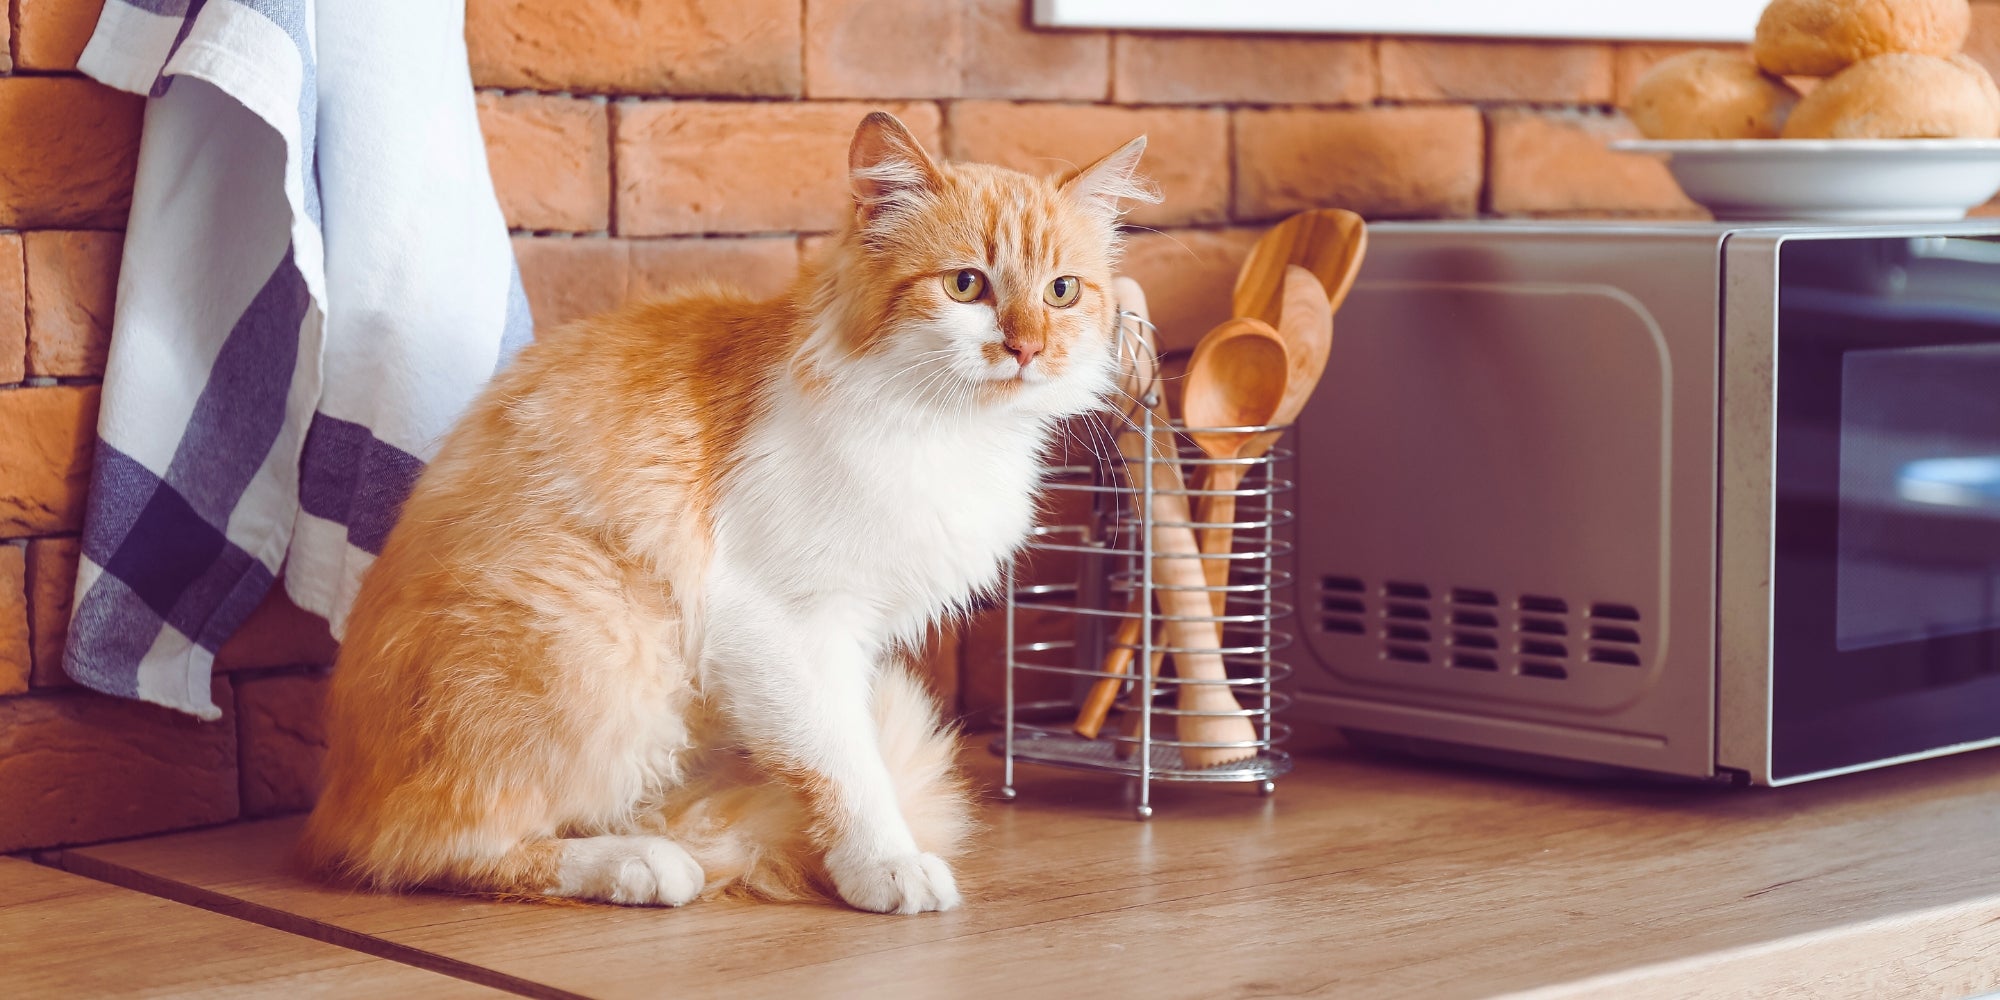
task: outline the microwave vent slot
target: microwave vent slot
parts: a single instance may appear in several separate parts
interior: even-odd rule
[[[1339,576],[1324,576],[1322,580],[1322,590],[1329,592],[1335,591],[1355,593],[1364,593],[1367,589],[1358,578]]]
[[[1544,635],[1564,636],[1568,635],[1568,628],[1566,623],[1558,619],[1524,616],[1520,619],[1519,626],[1522,632]]]
[[[1468,588],[1455,588],[1451,590],[1451,597],[1452,603],[1462,605],[1472,605],[1488,607],[1497,607],[1498,603],[1497,595],[1493,591]]]
[[[1588,659],[1593,662],[1631,666],[1640,666],[1640,659],[1636,652],[1626,649],[1594,647],[1590,650]]]
[[[1429,588],[1421,584],[1391,581],[1384,584],[1383,589],[1387,597],[1411,600],[1428,601],[1432,597]]]
[[[1558,598],[1536,595],[1522,595],[1519,599],[1518,606],[1523,611],[1559,615],[1567,614],[1568,610],[1567,602]]]
[[[1385,615],[1390,618],[1408,620],[1429,621],[1432,617],[1429,608],[1423,605],[1400,602],[1389,602],[1385,608]]]
[[[1567,670],[1562,666],[1557,664],[1533,660],[1524,660],[1520,665],[1520,672],[1523,676],[1528,677],[1557,680],[1566,680],[1568,676]]]
[[[1453,653],[1449,661],[1451,667],[1489,672],[1498,672],[1498,664],[1493,657],[1481,653]]]
[[[1498,619],[1490,612],[1456,609],[1451,612],[1451,621],[1455,624],[1465,627],[1480,628],[1498,628]]]
[[[1593,624],[1589,630],[1589,637],[1592,641],[1636,645],[1640,642],[1640,636],[1636,629],[1623,626],[1612,626]]]
[[[1392,640],[1406,642],[1429,643],[1432,637],[1429,629],[1422,626],[1397,623],[1388,625],[1384,630],[1385,637]]]
[[[1421,647],[1399,644],[1391,644],[1384,647],[1384,655],[1390,659],[1410,663],[1431,663],[1431,658],[1429,652]]]
[[[1486,650],[1498,650],[1498,640],[1492,635],[1478,632],[1464,631],[1454,631],[1452,638],[1452,645],[1462,648]]]
[[[1569,655],[1567,647],[1562,643],[1544,640],[1535,640],[1531,639],[1522,641],[1519,651],[1524,655],[1562,659],[1567,659]]]
[[[1637,622],[1641,620],[1640,612],[1634,607],[1629,605],[1602,602],[1590,604],[1590,618],[1622,621]]]
[[[1321,605],[1323,611],[1359,615],[1366,614],[1366,604],[1358,598],[1336,595],[1322,596]]]

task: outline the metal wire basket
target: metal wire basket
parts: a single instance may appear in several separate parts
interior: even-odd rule
[[[991,748],[1004,759],[1003,798],[1015,798],[1017,762],[1123,775],[1131,780],[1137,818],[1150,818],[1152,782],[1254,782],[1267,795],[1292,763],[1279,747],[1291,730],[1276,718],[1291,699],[1278,685],[1292,672],[1279,656],[1294,640],[1281,626],[1293,613],[1290,528],[1295,514],[1282,503],[1293,491],[1290,449],[1268,446],[1284,426],[1187,428],[1165,417],[1159,380],[1151,378],[1129,419],[1106,430],[1119,436],[1119,452],[1057,467],[1048,483],[1057,522],[1039,528],[1005,576],[1005,690],[1002,732]],[[1241,457],[1211,457],[1196,446],[1189,432],[1258,438],[1269,449]],[[1081,726],[1079,712],[1108,700],[1120,727]],[[1107,659],[1131,664],[1123,675],[1107,673]],[[1125,324],[1145,322],[1125,313]]]

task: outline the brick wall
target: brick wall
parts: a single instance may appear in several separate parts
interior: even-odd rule
[[[1167,339],[1185,345],[1222,317],[1236,265],[1262,225],[1300,208],[1339,204],[1375,218],[1505,215],[1695,215],[1656,162],[1607,152],[1603,142],[1632,130],[1611,108],[1640,71],[1676,46],[1399,39],[1182,36],[1028,30],[1022,0],[468,0],[468,38],[494,175],[539,322],[559,323],[703,274],[774,292],[841,218],[845,143],[864,111],[886,106],[944,154],[1046,171],[1099,154],[1142,130],[1153,138],[1146,162],[1168,199],[1136,213],[1127,268],[1145,284]],[[77,532],[142,105],[75,75],[74,64],[97,14],[98,0],[13,0],[0,24],[0,851],[119,837],[299,808],[309,797],[318,741],[317,706],[332,647],[323,627],[275,598],[222,653],[216,685],[226,719],[207,725],[68,688],[58,666],[77,554]],[[995,678],[992,637],[976,630],[965,644],[965,704],[987,705]],[[1974,54],[2000,69],[2000,0],[1979,0]]]

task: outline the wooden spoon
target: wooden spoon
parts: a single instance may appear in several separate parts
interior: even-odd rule
[[[1232,298],[1234,316],[1259,318],[1275,327],[1281,323],[1284,272],[1287,265],[1303,266],[1319,280],[1334,311],[1347,295],[1366,249],[1366,225],[1359,215],[1340,209],[1322,209],[1298,213],[1280,223],[1261,237],[1241,266]]]
[[[1248,450],[1273,432],[1201,431],[1200,427],[1265,426],[1278,422],[1290,397],[1291,371],[1295,364],[1285,340],[1263,320],[1242,318],[1220,325],[1201,341],[1190,364],[1182,407],[1190,439],[1211,459],[1228,462],[1248,456]],[[1229,492],[1239,488],[1248,466],[1237,464],[1209,465],[1202,488],[1209,493],[1198,500],[1195,520],[1202,525],[1201,549],[1211,557],[1203,562],[1204,575],[1212,588],[1227,579],[1232,528],[1219,527],[1235,520],[1236,496]],[[1212,606],[1221,607],[1223,593],[1211,593]],[[1319,298],[1317,280],[1307,276],[1315,299]]]
[[[1235,460],[1258,434],[1219,428],[1271,425],[1285,398],[1291,364],[1285,342],[1269,324],[1251,317],[1226,321],[1201,339],[1190,362],[1181,405],[1189,437],[1211,460]],[[1175,654],[1176,670],[1184,682],[1179,685],[1178,702],[1181,711],[1239,712],[1243,709],[1226,685],[1227,673],[1220,655]],[[1186,743],[1230,743],[1255,741],[1257,733],[1248,718],[1239,715],[1185,716],[1179,718],[1178,738]],[[1159,595],[1171,621],[1190,615],[1213,617],[1213,600],[1206,594],[1175,591],[1162,590]],[[1254,749],[1182,747],[1183,762],[1190,768],[1214,767],[1254,755]],[[1210,465],[1205,489],[1233,491],[1241,481],[1243,466],[1229,464]],[[1234,495],[1206,496],[1202,505],[1209,515],[1198,520],[1223,523],[1234,520]],[[1221,648],[1222,627],[1210,622],[1215,644],[1209,648]],[[1203,562],[1220,564],[1224,579],[1228,570],[1223,559],[1213,558]],[[1227,549],[1207,553],[1211,556],[1226,555]]]
[[[1285,267],[1283,304],[1278,333],[1285,345],[1290,364],[1283,393],[1269,423],[1289,424],[1297,418],[1323,375],[1332,343],[1332,309],[1316,276],[1296,264]],[[1234,520],[1234,497],[1203,497],[1197,508],[1196,521],[1210,525]],[[1211,526],[1201,529],[1200,548],[1211,556],[1229,553],[1233,545],[1233,528]],[[1283,432],[1269,431],[1252,436],[1237,452],[1238,457],[1261,458],[1269,452]],[[1213,467],[1207,489],[1236,489],[1247,468],[1242,466]],[[1203,564],[1210,588],[1221,588],[1227,581],[1229,561],[1212,557]],[[1210,590],[1214,615],[1224,614],[1226,593],[1219,589]],[[1218,504],[1228,501],[1226,513]],[[1349,259],[1358,266],[1358,256]]]

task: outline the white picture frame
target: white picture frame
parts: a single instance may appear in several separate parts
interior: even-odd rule
[[[1034,0],[1034,22],[1043,27],[1212,32],[1364,34],[1717,42],[1744,42],[1750,39],[1766,0],[1366,0]]]

